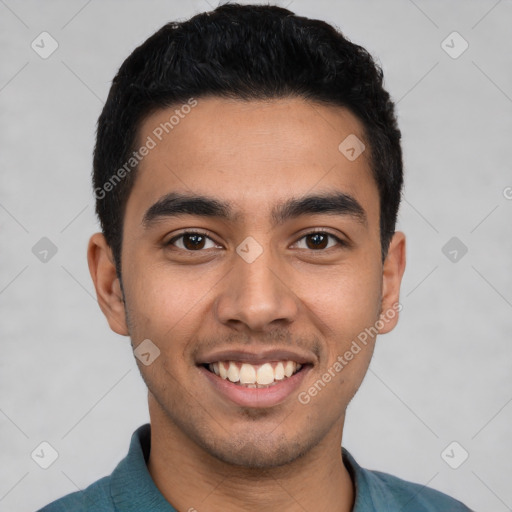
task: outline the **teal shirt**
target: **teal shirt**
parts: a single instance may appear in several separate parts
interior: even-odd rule
[[[146,466],[150,450],[150,424],[144,424],[133,433],[128,454],[117,466],[110,476],[102,478],[85,489],[67,495],[42,508],[37,512],[178,512],[166,500],[155,485]],[[343,461],[355,483],[356,494],[353,512],[472,512],[460,502],[438,491],[406,481],[385,473],[361,468],[346,449],[342,448]]]

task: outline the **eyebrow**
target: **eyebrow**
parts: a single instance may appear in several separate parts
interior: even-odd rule
[[[354,197],[348,194],[340,192],[318,194],[295,198],[291,198],[274,206],[271,212],[271,216],[274,226],[282,224],[289,220],[304,215],[327,214],[352,217],[362,225],[367,226],[367,217],[364,209]],[[148,229],[161,220],[182,215],[189,215],[221,219],[233,222],[241,217],[240,212],[235,212],[231,204],[212,197],[201,195],[190,195],[173,192],[162,197],[145,212],[142,222],[143,227]]]

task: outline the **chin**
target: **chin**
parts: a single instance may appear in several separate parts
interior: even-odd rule
[[[275,468],[289,464],[301,457],[305,451],[301,446],[287,444],[283,439],[282,444],[278,443],[260,443],[246,442],[242,445],[230,444],[226,446],[204,447],[212,456],[227,464],[249,470],[265,470]]]
[[[266,470],[288,465],[301,458],[313,448],[321,440],[316,437],[306,437],[312,433],[303,433],[302,439],[295,438],[282,432],[278,433],[275,428],[266,432],[262,430],[258,431],[254,430],[247,432],[230,432],[226,435],[215,438],[213,436],[196,438],[195,442],[200,445],[203,450],[216,459],[227,464],[249,470]]]

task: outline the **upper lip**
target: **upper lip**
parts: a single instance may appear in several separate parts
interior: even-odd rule
[[[208,353],[198,358],[197,363],[199,365],[208,364],[221,361],[233,361],[257,364],[273,361],[293,361],[302,364],[313,364],[315,358],[311,355],[306,354],[298,351],[287,349],[275,349],[267,350],[263,349],[258,350],[254,348],[252,350],[242,349],[229,349],[218,351]]]

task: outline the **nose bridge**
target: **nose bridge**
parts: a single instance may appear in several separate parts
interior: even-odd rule
[[[268,242],[259,242],[248,236],[237,248],[233,256],[233,267],[217,301],[217,313],[219,321],[226,323],[241,322],[245,324],[252,330],[264,330],[265,326],[277,320],[291,322],[297,314],[297,299],[289,287],[283,281],[282,266],[277,254],[271,249]]]

